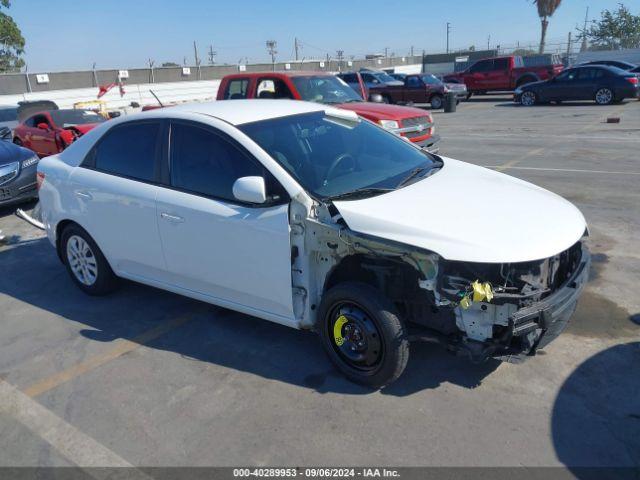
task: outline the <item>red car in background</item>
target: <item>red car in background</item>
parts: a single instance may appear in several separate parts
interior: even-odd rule
[[[416,108],[363,101],[367,96],[364,85],[360,81],[361,91],[360,95],[335,75],[321,72],[258,72],[234,74],[223,77],[217,95],[217,100],[252,99],[264,98],[301,100],[332,105],[338,108],[350,110],[390,131],[406,138],[415,145],[432,153],[439,151],[439,136],[434,133],[435,128],[431,114],[423,110]]]
[[[519,56],[506,56],[482,59],[476,62],[464,71],[443,76],[443,81],[449,83],[464,83],[468,91],[468,97],[474,94],[482,94],[490,92],[511,91],[525,84],[548,79],[554,77],[564,69],[563,65],[553,56],[553,63],[545,65],[525,66],[523,58]]]
[[[46,111],[42,111],[29,115],[21,121],[15,129],[13,142],[19,146],[23,146],[35,152],[39,157],[43,157],[60,153],[78,138],[101,123],[106,122],[105,118],[92,110],[70,109],[57,109]]]

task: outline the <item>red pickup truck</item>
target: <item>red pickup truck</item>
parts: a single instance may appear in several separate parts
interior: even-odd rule
[[[553,77],[562,71],[564,67],[560,62],[540,66],[526,67],[521,56],[505,56],[483,59],[476,62],[464,71],[444,76],[443,81],[451,83],[464,83],[468,89],[468,98],[473,94],[497,91],[511,91],[525,84],[546,79]]]
[[[418,146],[432,153],[436,153],[439,148],[439,136],[435,135],[432,116],[426,111],[416,108],[369,102],[365,102],[356,92],[343,81],[334,75],[320,72],[298,72],[257,72],[233,74],[224,77],[218,89],[217,100],[250,99],[260,98],[301,100],[321,103],[352,111],[392,132],[405,137]]]

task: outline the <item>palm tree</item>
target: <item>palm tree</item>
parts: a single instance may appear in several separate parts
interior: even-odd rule
[[[561,3],[561,0],[533,0],[534,4],[536,4],[538,12],[541,22],[541,37],[539,49],[540,54],[544,53],[546,35],[548,24],[549,23],[548,18],[552,16]]]

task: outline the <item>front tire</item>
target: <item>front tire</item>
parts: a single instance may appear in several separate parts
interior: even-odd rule
[[[346,282],[337,285],[324,293],[318,312],[318,328],[323,346],[334,365],[351,381],[375,388],[380,388],[393,382],[401,375],[407,364],[409,353],[409,344],[405,327],[399,316],[395,306],[378,291],[367,284],[352,282]]]
[[[117,278],[98,246],[88,233],[78,225],[72,224],[64,229],[61,236],[61,250],[63,260],[69,274],[76,285],[88,295],[97,296],[105,295],[113,291],[117,286]]]
[[[531,106],[535,105],[537,101],[537,97],[535,93],[530,91],[526,91],[521,94],[520,101],[521,105],[526,106]]]
[[[595,102],[599,105],[609,105],[613,102],[615,98],[614,94],[612,90],[608,88],[600,88],[595,95]]]
[[[438,94],[432,96],[430,100],[430,104],[432,109],[441,109],[443,106],[443,96]]]

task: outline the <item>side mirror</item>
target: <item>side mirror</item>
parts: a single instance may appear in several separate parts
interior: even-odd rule
[[[37,128],[43,130],[48,131],[49,129],[49,125],[46,123],[42,122],[37,124]]]
[[[249,176],[237,179],[234,183],[232,188],[232,192],[235,198],[243,202],[258,204],[262,204],[265,203],[267,199],[265,182],[263,177],[257,176]]]
[[[382,95],[377,93],[374,93],[369,96],[369,100],[370,102],[379,103],[384,103],[384,101]]]

